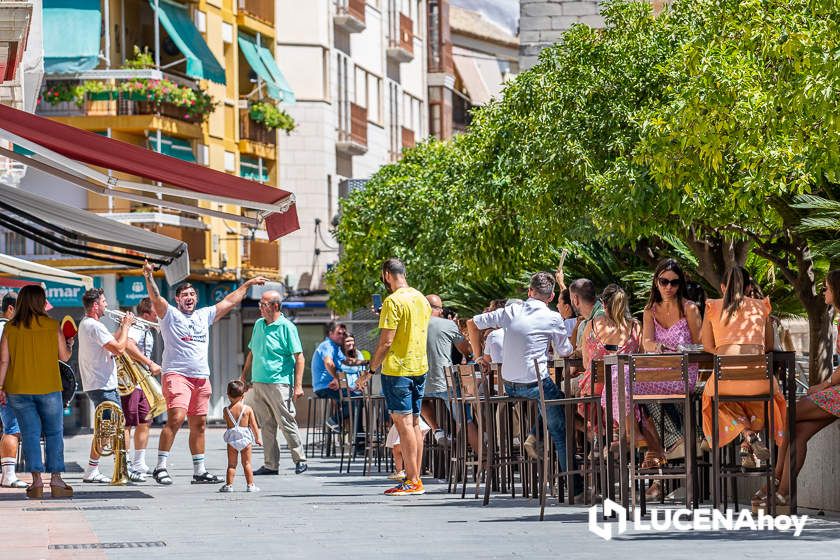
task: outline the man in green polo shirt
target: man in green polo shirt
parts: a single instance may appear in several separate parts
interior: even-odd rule
[[[255,323],[241,379],[246,382],[250,370],[252,387],[246,394],[246,403],[252,407],[260,424],[264,443],[264,465],[254,472],[255,475],[278,475],[280,453],[277,437],[278,428],[282,431],[296,466],[295,473],[300,474],[307,470],[306,459],[295,417],[294,401],[303,396],[302,382],[305,360],[296,326],[283,316],[281,309],[281,296],[279,292],[272,290],[263,293],[259,305],[262,317]]]

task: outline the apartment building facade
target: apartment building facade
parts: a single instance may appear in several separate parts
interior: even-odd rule
[[[398,159],[403,149],[413,146],[428,135],[427,62],[427,0],[277,0],[277,54],[297,101],[289,110],[299,126],[291,135],[280,135],[279,145],[283,160],[278,176],[281,184],[290,186],[297,196],[301,230],[284,238],[281,248],[283,271],[292,286],[304,289],[319,290],[328,265],[339,258],[328,228],[338,212],[339,197],[347,179],[367,179],[383,165]]]

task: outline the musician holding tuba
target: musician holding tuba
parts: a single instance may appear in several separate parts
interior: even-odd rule
[[[134,428],[134,453],[129,465],[129,477],[133,479],[145,480],[145,475],[150,471],[145,459],[150,427],[153,414],[146,394],[140,384],[136,384],[133,391],[127,395],[121,394],[122,406],[125,418],[126,434],[126,442],[131,443],[131,432]],[[129,357],[144,367],[154,376],[161,376],[161,367],[151,359],[155,338],[153,330],[158,320],[157,314],[153,308],[150,298],[145,297],[137,305],[136,321],[129,330],[126,351]]]
[[[77,337],[79,348],[78,356],[79,370],[83,388],[95,408],[107,400],[121,409],[121,401],[117,389],[117,365],[115,357],[126,351],[129,331],[134,322],[134,314],[125,313],[115,333],[111,333],[101,321],[108,307],[104,291],[98,287],[85,291],[82,299],[85,312],[85,316],[79,324]],[[112,479],[102,474],[99,469],[100,450],[96,446],[97,439],[95,436],[91,446],[90,458],[83,477],[84,483],[111,483]],[[107,417],[103,420],[111,420],[111,411],[106,411]],[[115,466],[120,457],[115,452]],[[97,424],[102,419],[97,418]]]

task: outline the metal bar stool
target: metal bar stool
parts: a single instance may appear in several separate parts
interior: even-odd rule
[[[670,353],[655,355],[631,355],[629,362],[629,382],[628,392],[632,415],[634,405],[652,402],[682,404],[684,410],[683,435],[685,442],[695,442],[695,437],[692,398],[689,384],[687,360],[683,354]],[[683,480],[686,490],[686,504],[689,509],[694,502],[695,444],[687,445],[684,467],[660,467],[656,469],[637,469],[635,460],[631,458],[629,480],[631,489],[635,487],[637,481],[641,483],[641,514],[646,515],[646,505],[644,489],[644,482],[657,479],[670,480]],[[681,382],[683,389],[679,394],[635,394],[636,384],[646,382]],[[631,430],[631,450],[636,448],[636,429]],[[636,492],[631,492],[632,508],[636,507]],[[625,410],[625,403],[619,401],[619,410]]]
[[[714,383],[712,435],[712,495],[713,507],[717,509],[721,504],[721,493],[724,492],[723,503],[725,509],[728,501],[723,482],[732,481],[733,501],[737,511],[738,507],[737,487],[734,479],[758,477],[764,478],[767,482],[768,490],[768,505],[772,516],[776,514],[775,493],[775,428],[774,415],[771,409],[776,388],[772,355],[716,355],[714,359],[714,371],[711,382]],[[737,463],[737,456],[734,463],[724,465],[721,457],[719,425],[718,421],[720,404],[728,402],[745,402],[763,402],[764,426],[771,457],[766,466],[753,469],[746,469]],[[719,383],[724,381],[767,381],[769,390],[765,393],[750,395],[719,395]]]

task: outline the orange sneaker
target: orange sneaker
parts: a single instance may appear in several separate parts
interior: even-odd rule
[[[385,491],[385,495],[393,496],[416,495],[420,495],[425,493],[424,486],[420,480],[412,481],[407,480]]]

